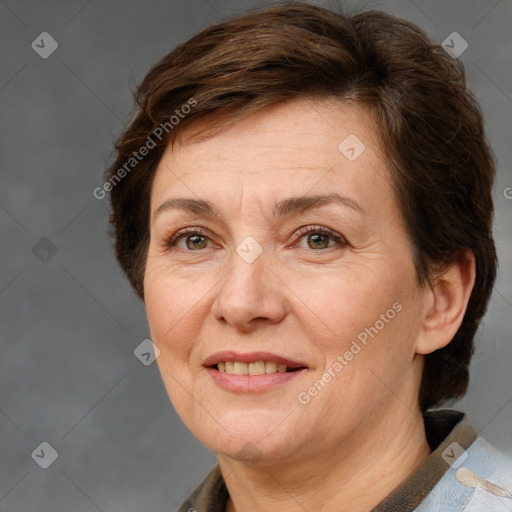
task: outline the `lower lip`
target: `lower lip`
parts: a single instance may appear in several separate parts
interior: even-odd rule
[[[290,372],[278,372],[269,374],[257,375],[235,375],[224,372],[221,372],[214,368],[208,367],[206,370],[217,385],[226,390],[240,392],[261,392],[289,382],[301,375],[307,370],[306,368]]]

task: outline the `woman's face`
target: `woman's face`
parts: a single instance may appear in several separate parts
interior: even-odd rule
[[[415,345],[422,334],[422,313],[425,309],[425,291],[417,286],[409,239],[392,190],[386,161],[377,146],[374,121],[363,108],[326,100],[301,100],[285,102],[249,117],[218,136],[199,143],[186,142],[166,150],[156,172],[151,194],[151,235],[145,277],[145,302],[153,342],[161,351],[157,361],[167,392],[182,420],[199,440],[215,452],[238,458],[273,462],[329,454],[336,445],[352,446],[379,428],[396,428],[385,418],[416,414],[422,360],[415,355]],[[201,127],[198,123],[184,131],[184,136]]]

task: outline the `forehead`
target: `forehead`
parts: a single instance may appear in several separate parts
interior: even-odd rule
[[[245,118],[221,133],[206,140],[195,142],[193,137],[209,126],[207,120],[198,121],[182,131],[181,142],[176,141],[174,147],[168,146],[157,168],[152,191],[152,211],[169,196],[229,198],[233,201],[259,196],[270,201],[283,195],[332,192],[335,187],[345,194],[363,195],[378,182],[387,184],[388,172],[378,144],[377,128],[373,118],[367,110],[360,106],[343,103],[333,99],[314,100],[301,98],[279,103]]]

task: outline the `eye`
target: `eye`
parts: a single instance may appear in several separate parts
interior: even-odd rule
[[[315,250],[329,248],[337,244],[341,247],[344,247],[348,245],[347,241],[341,236],[325,227],[319,226],[306,226],[297,233],[299,239],[305,239],[308,248]]]
[[[311,225],[313,226],[306,226],[298,231],[297,236],[298,240],[305,239],[307,246],[300,247],[316,250],[327,249],[336,245],[340,247],[345,247],[349,244],[342,236],[325,227]],[[209,237],[203,230],[193,227],[183,229],[171,236],[169,240],[164,243],[169,248],[177,247],[186,251],[195,251],[208,248],[208,242],[212,242]]]
[[[175,234],[166,242],[166,246],[170,248],[175,246],[184,250],[193,251],[206,248],[210,239],[204,232],[197,228],[187,228],[182,230],[181,230]]]

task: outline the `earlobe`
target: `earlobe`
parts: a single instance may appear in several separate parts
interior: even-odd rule
[[[455,335],[461,324],[474,286],[476,273],[474,253],[468,249],[441,275],[435,277],[431,286],[429,303],[426,308],[422,329],[416,345],[416,354],[428,354],[449,344]]]

